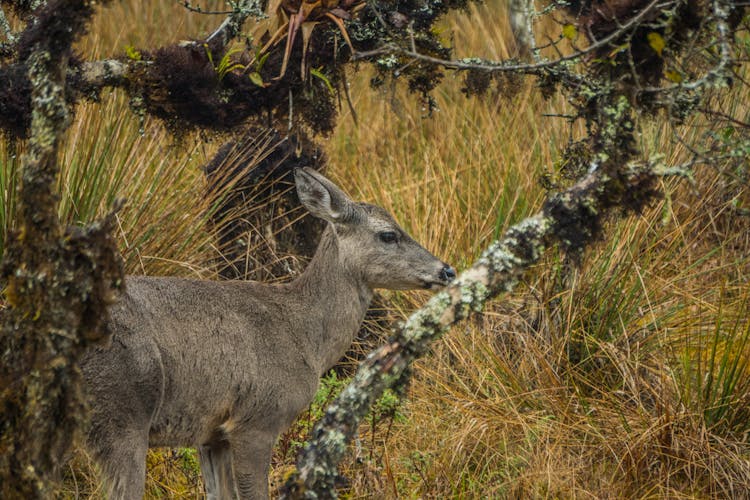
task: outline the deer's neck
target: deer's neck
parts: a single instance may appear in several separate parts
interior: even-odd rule
[[[347,268],[341,257],[337,239],[332,226],[328,225],[323,233],[315,255],[302,275],[292,283],[301,300],[303,314],[307,317],[300,318],[304,332],[301,338],[307,344],[304,351],[308,362],[318,370],[320,376],[329,369],[344,355],[357,333],[371,301],[373,292],[364,282],[359,274]]]

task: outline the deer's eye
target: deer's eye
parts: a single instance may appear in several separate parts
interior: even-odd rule
[[[378,233],[378,236],[381,241],[385,243],[393,243],[397,242],[397,235],[395,232],[389,231],[384,231],[386,232],[382,232]]]

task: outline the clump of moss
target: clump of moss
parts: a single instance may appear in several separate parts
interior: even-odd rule
[[[467,97],[471,96],[484,97],[491,89],[496,96],[509,99],[515,96],[521,88],[521,84],[523,76],[512,72],[490,71],[483,69],[466,70],[464,84],[461,90]],[[476,59],[477,63],[485,62],[480,59]]]
[[[590,166],[593,156],[589,141],[576,141],[569,143],[563,152],[561,161],[559,164],[559,171],[564,178],[571,181],[582,178]]]
[[[623,168],[617,163],[610,162],[599,167],[598,175],[604,182],[591,178],[561,193],[550,196],[543,206],[544,213],[554,221],[555,228],[553,232],[566,252],[576,258],[580,257],[580,252],[592,241],[600,236],[603,222],[602,211],[616,207],[625,212],[639,213],[661,195],[657,185],[657,178],[651,169],[643,165],[631,163]]]
[[[335,126],[337,114],[336,105],[334,95],[324,82],[319,81],[310,83],[310,86],[302,91],[297,101],[298,110],[303,122],[309,126],[313,132],[327,134],[331,132]]]
[[[596,51],[595,58],[599,72],[615,81],[620,81],[631,84],[657,85],[666,78],[676,81],[681,78],[674,65],[699,64],[700,57],[685,58],[685,51],[701,44],[695,38],[705,20],[712,15],[709,2],[698,0],[680,2],[674,9],[654,9],[642,18],[638,24]],[[649,6],[651,0],[576,0],[568,3],[567,10],[576,17],[579,32],[589,36],[591,41],[601,40],[616,32],[632,18]],[[743,17],[747,7],[734,5],[727,20],[730,27],[736,27]]]
[[[636,165],[632,164],[623,173],[626,189],[624,189],[618,203],[624,212],[631,212],[639,214],[652,203],[662,197],[663,193],[659,188],[657,178],[651,169],[643,165]]]
[[[573,141],[569,143],[559,159],[549,171],[544,172],[540,180],[542,187],[549,191],[553,191],[562,190],[577,180],[583,178],[590,166],[593,159],[593,154],[591,150],[591,143],[585,139],[581,141]]]
[[[543,208],[544,213],[554,221],[554,228],[553,233],[567,253],[574,256],[578,256],[583,248],[591,241],[600,235],[602,224],[592,193],[586,193],[586,186],[573,191],[569,191],[551,196],[546,201]]]
[[[167,46],[152,52],[140,51],[141,57],[152,63],[141,67],[131,78],[130,95],[136,95],[147,112],[164,120],[172,131],[178,131],[195,127],[223,131],[230,130],[252,119],[273,117],[279,123],[287,123],[290,111],[295,119],[316,132],[327,133],[333,129],[337,112],[333,92],[338,86],[340,69],[338,63],[339,56],[333,57],[335,44],[330,31],[322,29],[314,33],[305,56],[306,68],[303,76],[302,39],[298,37],[282,75],[285,48],[283,44],[272,46],[260,69],[245,52],[238,62],[240,69],[224,72],[218,70],[218,62],[225,54],[211,54],[207,47],[198,43]],[[311,76],[307,68],[316,68],[318,77]],[[290,110],[289,102],[290,94],[293,102]]]
[[[93,13],[92,2],[71,2],[64,0],[50,0],[41,8],[36,11],[34,22],[30,23],[21,34],[16,46],[19,60],[25,61],[37,45],[42,44],[51,52],[52,59],[56,59],[58,54],[69,51],[72,43],[75,38],[85,33],[86,23]]]
[[[464,86],[460,89],[466,96],[483,96],[488,90],[493,80],[493,76],[491,72],[484,70],[472,70],[465,73]]]
[[[241,123],[247,118],[250,111],[258,113],[263,109],[259,104],[261,89],[252,83],[249,78],[242,79],[230,73],[221,80],[205,48],[199,45],[190,44],[183,46],[174,45],[158,49],[152,54],[142,50],[143,58],[154,63],[142,69],[142,74],[135,74],[131,80],[131,91],[141,96],[143,104],[150,113],[164,120],[172,130],[184,128],[203,127],[218,130],[227,130]],[[256,103],[257,108],[250,110],[244,102]]]

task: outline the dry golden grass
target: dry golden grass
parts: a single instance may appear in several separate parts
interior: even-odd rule
[[[349,459],[344,468],[352,483],[344,495],[354,498],[750,498],[750,355],[747,287],[750,221],[732,207],[749,202],[747,188],[712,169],[703,169],[694,187],[684,183],[665,183],[665,198],[642,214],[606,225],[605,239],[589,251],[578,268],[553,251],[532,272],[517,292],[491,303],[485,313],[451,331],[418,366],[401,417],[362,425],[360,461]],[[335,133],[324,141],[330,161],[328,173],[354,196],[386,207],[420,243],[460,268],[472,263],[485,246],[511,225],[538,210],[545,195],[539,176],[554,163],[570,136],[582,134],[559,119],[541,115],[566,111],[560,96],[545,102],[529,82],[511,82],[504,91],[481,99],[465,99],[460,78],[449,74],[436,94],[439,110],[430,117],[402,90],[371,91],[365,69],[352,76],[352,97],[360,122],[357,126],[345,108]],[[105,211],[117,195],[130,199],[120,218],[121,244],[130,272],[211,276],[206,257],[213,251],[205,223],[212,201],[200,202],[204,180],[199,168],[220,143],[189,137],[177,144],[156,122],[146,121],[143,135],[124,98],[104,95],[104,104],[82,104],[65,146],[62,213],[69,221],[86,221]],[[219,18],[188,14],[176,3],[117,2],[99,14],[81,51],[105,56],[124,51],[124,45],[147,46],[207,32]],[[492,0],[444,21],[445,37],[454,36],[457,54],[504,58],[512,49],[502,1]],[[193,454],[182,450],[150,455],[149,498],[192,498],[201,493]],[[79,457],[61,495],[68,498],[100,498],[101,490],[87,460]],[[657,120],[646,124],[643,145],[678,162],[686,152],[669,144],[670,129]],[[392,295],[395,316],[403,316],[424,298],[423,294]],[[1,148],[3,185],[12,184],[14,164],[9,148]],[[748,94],[729,102],[747,115]],[[276,470],[288,469],[290,458],[280,451]],[[12,215],[12,198],[5,197],[1,217]]]
[[[213,241],[205,226],[211,200],[203,200],[203,174],[200,167],[205,160],[206,147],[188,139],[180,145],[154,121],[148,120],[144,125],[144,133],[140,134],[138,120],[130,112],[123,98],[112,95],[101,104],[85,103],[80,105],[76,121],[70,129],[64,148],[60,189],[62,194],[61,211],[71,223],[87,222],[107,211],[116,198],[126,198],[126,205],[118,216],[118,233],[127,268],[130,273],[201,275],[206,273],[207,254]]]

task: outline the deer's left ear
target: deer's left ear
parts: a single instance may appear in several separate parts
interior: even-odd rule
[[[345,193],[323,175],[308,167],[294,170],[295,181],[297,193],[301,202],[310,213],[331,223],[344,223],[356,214],[357,207],[355,203],[351,201]]]

